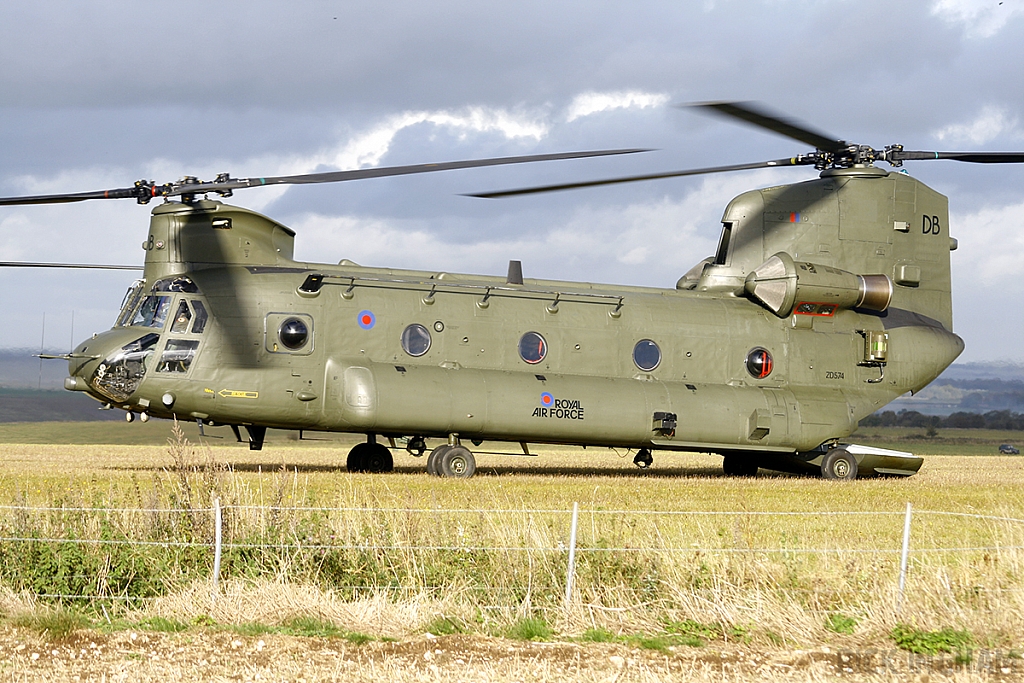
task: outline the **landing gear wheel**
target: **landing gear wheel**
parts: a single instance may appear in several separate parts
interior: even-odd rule
[[[456,478],[468,478],[473,476],[476,468],[475,459],[471,451],[462,446],[451,447],[440,456],[439,461],[439,467],[435,463],[435,468],[439,469],[442,476]]]
[[[728,476],[738,476],[751,477],[756,476],[759,468],[756,462],[744,457],[735,455],[727,455],[723,457],[723,471]]]
[[[441,476],[441,472],[439,466],[440,457],[452,447],[447,444],[442,444],[431,451],[427,458],[426,468],[428,473],[435,476]]]
[[[394,467],[392,454],[388,448],[382,444],[377,443],[375,444],[366,444],[369,448],[367,454],[365,471],[380,473],[393,471]]]
[[[852,480],[856,479],[858,472],[858,465],[855,457],[846,450],[839,448],[834,448],[827,453],[824,458],[821,465],[822,474],[823,478],[831,480]]]
[[[364,472],[368,470],[371,450],[374,447],[368,443],[360,443],[353,447],[350,451],[347,458],[346,467],[349,472]]]
[[[644,448],[639,451],[633,459],[633,463],[638,467],[642,469],[648,469],[653,463],[653,457],[648,449]]]

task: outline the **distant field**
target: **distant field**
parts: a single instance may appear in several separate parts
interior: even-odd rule
[[[1019,448],[1024,445],[1024,432],[980,429],[938,429],[935,436],[927,437],[923,428],[884,427],[862,427],[844,441],[913,452],[919,455],[997,455],[999,445],[1005,443],[1014,444]]]
[[[69,392],[62,389],[44,390],[0,387],[0,423],[47,421],[107,421],[123,419],[123,411],[100,411],[101,404],[80,392]]]

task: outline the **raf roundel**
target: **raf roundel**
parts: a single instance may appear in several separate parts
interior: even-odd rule
[[[542,406],[549,407],[553,405],[554,400],[552,394],[548,392],[542,392],[540,396],[540,401]]]
[[[363,310],[358,313],[357,317],[357,321],[360,327],[367,330],[371,329],[374,327],[376,320],[375,316],[370,310]]]

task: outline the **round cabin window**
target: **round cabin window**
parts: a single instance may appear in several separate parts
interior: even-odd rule
[[[542,336],[535,332],[527,332],[520,340],[518,348],[520,357],[528,364],[537,364],[545,359],[547,351],[547,346],[546,342]]]
[[[411,356],[416,357],[424,355],[429,349],[431,345],[431,337],[429,331],[423,326],[419,324],[411,324],[404,329],[401,338],[402,349]]]
[[[746,367],[749,373],[754,377],[758,379],[763,379],[769,376],[773,368],[773,359],[769,351],[761,347],[758,347],[751,350],[748,355],[746,361]]]
[[[633,349],[633,361],[638,368],[646,372],[652,371],[659,366],[661,359],[661,350],[653,340],[645,339],[638,342]]]
[[[308,338],[308,328],[304,321],[297,318],[289,318],[282,323],[279,332],[279,337],[283,345],[287,348],[293,350],[299,349],[305,344]]]

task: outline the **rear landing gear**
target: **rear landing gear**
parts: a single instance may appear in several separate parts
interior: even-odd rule
[[[346,467],[349,472],[370,472],[379,473],[393,471],[393,458],[389,449],[384,445],[376,442],[375,435],[369,435],[367,442],[358,444],[352,448],[348,455]]]
[[[647,448],[643,448],[638,451],[632,462],[638,467],[642,469],[648,469],[653,463],[653,458],[651,453]]]
[[[856,479],[858,472],[858,466],[855,456],[844,449],[840,448],[834,448],[827,453],[822,461],[821,468],[823,478],[831,480],[851,480]]]

